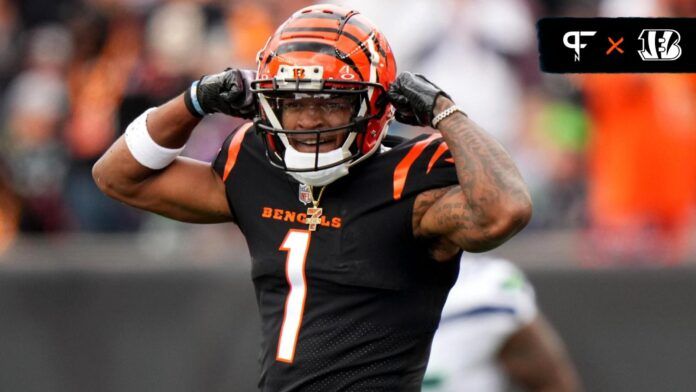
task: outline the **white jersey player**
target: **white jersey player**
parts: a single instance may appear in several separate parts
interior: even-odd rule
[[[466,255],[462,258],[459,278],[449,295],[432,347],[430,358],[423,385],[423,392],[493,392],[509,390],[511,382],[530,391],[576,391],[580,389],[575,371],[567,356],[564,348],[554,331],[538,311],[533,288],[519,269],[506,260]]]

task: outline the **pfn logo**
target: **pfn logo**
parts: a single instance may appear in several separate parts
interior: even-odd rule
[[[677,31],[670,29],[644,29],[638,37],[642,42],[643,49],[638,52],[643,61],[672,61],[678,59],[681,55],[681,48],[678,44],[680,40],[680,35]]]
[[[596,35],[596,31],[570,31],[565,34],[563,38],[563,42],[566,47],[575,51],[575,61],[580,61],[580,51],[588,45],[585,43],[581,43],[581,37],[592,36]]]

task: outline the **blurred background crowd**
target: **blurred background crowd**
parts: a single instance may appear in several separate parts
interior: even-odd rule
[[[359,10],[378,23],[393,47],[399,69],[420,72],[447,91],[466,112],[505,145],[518,164],[530,188],[535,207],[533,220],[521,236],[542,231],[572,231],[577,237],[577,249],[585,265],[673,265],[693,260],[694,215],[696,196],[696,78],[695,74],[567,75],[542,74],[538,68],[535,21],[545,16],[696,16],[696,0],[437,0],[342,0],[337,2]],[[173,227],[188,234],[205,229],[206,237],[221,238],[233,234],[225,224],[215,229],[180,225],[122,205],[101,194],[92,181],[91,166],[139,113],[178,94],[201,75],[220,71],[226,67],[255,68],[255,55],[278,25],[294,11],[313,2],[302,0],[197,0],[0,0],[0,254],[21,238],[31,234],[90,233],[157,233]],[[195,132],[184,154],[202,160],[212,161],[224,137],[240,122],[236,119],[217,115],[207,116]],[[426,131],[395,124],[390,132],[407,136]]]

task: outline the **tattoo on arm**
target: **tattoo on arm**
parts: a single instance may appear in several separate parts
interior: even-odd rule
[[[434,189],[426,191],[418,195],[415,200],[413,209],[412,220],[413,232],[415,237],[424,237],[428,235],[423,229],[421,222],[426,213],[433,207],[433,205],[443,198],[443,196],[451,192],[457,192],[458,186],[450,186],[450,187]],[[444,236],[432,239],[429,250],[432,258],[437,261],[449,261],[456,256],[461,248],[458,244],[454,243]]]
[[[472,121],[462,114],[456,113],[440,122],[439,128],[454,158],[459,187],[443,195],[442,199],[433,204],[435,217],[434,232],[449,232],[454,242],[464,246],[473,238],[488,238],[500,237],[501,233],[492,233],[491,228],[497,219],[511,218],[506,215],[510,208],[518,208],[522,209],[531,205],[530,198],[523,180],[513,161],[501,145]],[[488,248],[493,247],[522,228],[529,218],[528,214],[512,215],[510,229],[504,232],[502,238],[497,238],[486,246],[483,242],[477,244]]]
[[[528,197],[525,188],[521,186],[521,176],[511,158],[498,142],[479,128],[476,124],[460,115],[443,124],[443,135],[454,157],[458,177],[463,191],[471,204],[493,202],[499,200],[503,192],[519,200],[524,200]]]
[[[412,225],[414,229],[414,236],[418,237],[422,234],[420,232],[421,227],[420,223],[426,212],[440,199],[449,191],[455,187],[449,187],[447,188],[442,188],[430,190],[422,193],[417,196],[414,202],[412,218]]]

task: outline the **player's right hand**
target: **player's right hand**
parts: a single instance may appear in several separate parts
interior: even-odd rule
[[[198,101],[202,109],[207,113],[222,113],[236,117],[251,119],[255,117],[257,113],[257,108],[255,96],[251,91],[250,84],[256,77],[256,70],[244,70],[229,68],[224,71],[216,74],[203,76],[197,86],[196,93]]]

